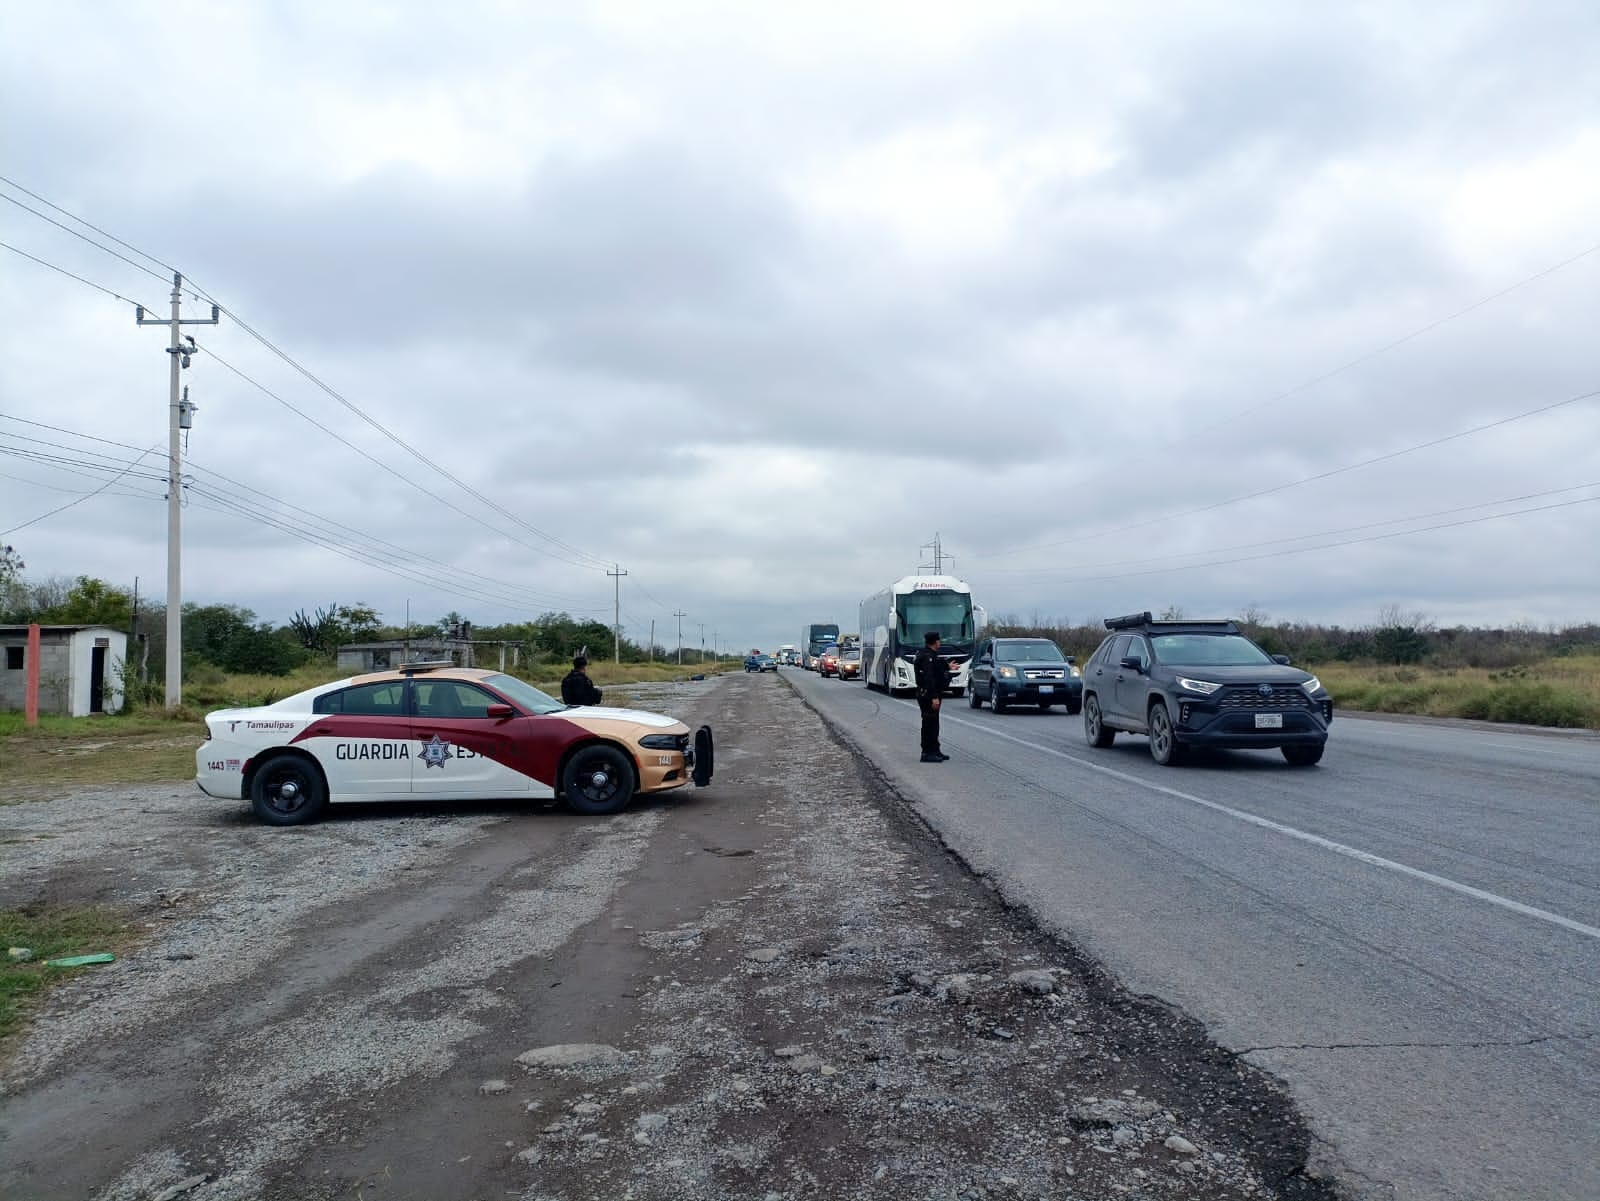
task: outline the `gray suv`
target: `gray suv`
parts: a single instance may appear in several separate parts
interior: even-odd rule
[[[1080,712],[1083,692],[1083,681],[1072,657],[1063,655],[1055,643],[1043,638],[1002,637],[982,640],[970,669],[968,695],[970,708],[978,708],[986,699],[997,714],[1013,704],[1035,705],[1042,711],[1058,704],[1063,705],[1069,715]]]
[[[1162,765],[1179,763],[1189,748],[1278,748],[1291,766],[1311,766],[1321,760],[1333,716],[1332,698],[1313,674],[1290,666],[1287,656],[1267,654],[1228,620],[1156,620],[1146,612],[1105,621],[1110,633],[1085,666],[1083,710],[1086,740],[1094,747],[1110,747],[1118,732],[1148,735],[1151,756]]]

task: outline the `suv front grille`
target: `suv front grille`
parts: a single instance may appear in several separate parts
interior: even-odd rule
[[[1218,708],[1225,710],[1278,710],[1294,708],[1310,708],[1311,702],[1304,689],[1296,685],[1273,687],[1268,694],[1262,695],[1256,686],[1231,687],[1225,690],[1217,702]]]
[[[1063,669],[1024,669],[1024,677],[1030,680],[1058,680],[1066,678]]]

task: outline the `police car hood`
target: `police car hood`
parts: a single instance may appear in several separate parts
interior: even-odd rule
[[[676,718],[648,711],[600,706],[573,706],[560,712],[569,715],[627,721],[658,728],[666,728],[680,724]]]

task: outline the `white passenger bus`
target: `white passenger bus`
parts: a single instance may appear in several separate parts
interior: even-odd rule
[[[839,627],[834,623],[815,623],[804,626],[800,646],[800,665],[807,670],[817,670],[817,661],[825,647],[838,643]]]
[[[860,603],[860,631],[864,678],[869,686],[893,693],[916,689],[912,661],[924,644],[926,634],[936,630],[941,636],[940,654],[951,666],[950,689],[954,696],[963,695],[968,685],[969,667],[978,632],[986,622],[983,609],[973,604],[969,585],[955,577],[940,575],[917,575],[904,577],[882,592]]]

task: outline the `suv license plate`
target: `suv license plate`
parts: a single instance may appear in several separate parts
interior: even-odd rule
[[[1257,713],[1255,717],[1255,725],[1257,729],[1264,728],[1280,729],[1283,725],[1283,715],[1278,713]]]
[[[1046,684],[1038,685],[1038,691],[1041,693],[1048,693],[1053,692],[1053,685]]]

